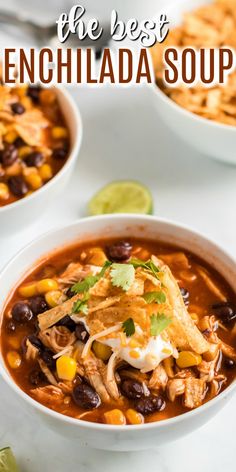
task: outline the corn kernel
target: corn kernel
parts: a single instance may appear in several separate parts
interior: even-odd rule
[[[191,351],[181,351],[177,360],[176,359],[176,364],[181,368],[185,368],[199,365],[201,363],[202,359],[201,355],[198,354]]]
[[[56,100],[56,96],[55,92],[51,89],[44,89],[40,91],[40,103],[47,106],[53,104]]]
[[[0,183],[0,199],[5,200],[7,200],[9,197],[9,190],[8,186],[4,183]]]
[[[59,378],[63,380],[72,381],[75,377],[77,368],[77,364],[75,360],[71,357],[64,355],[63,355],[57,359],[56,364],[57,374]]]
[[[169,357],[163,360],[163,364],[166,372],[168,376],[168,377],[173,378],[174,376],[174,372],[173,368],[174,364],[174,361],[172,356]]]
[[[12,176],[16,176],[20,175],[22,171],[22,167],[20,162],[16,162],[10,166],[7,167],[5,171],[7,176],[11,177]]]
[[[138,351],[134,350],[130,350],[129,353],[130,357],[135,358],[133,359],[138,359],[140,357],[140,353]]]
[[[129,342],[129,347],[131,348],[135,348],[140,347],[140,343],[135,339],[131,339]]]
[[[199,318],[197,314],[198,313],[190,313],[190,315],[195,324],[197,324],[199,322]]]
[[[58,285],[57,281],[53,279],[47,278],[48,279],[43,279],[36,283],[38,293],[42,294],[46,293],[50,291],[53,291],[58,289]]]
[[[22,159],[32,152],[32,148],[29,146],[23,146],[19,148],[18,152],[18,156]]]
[[[92,348],[94,353],[95,353],[96,357],[104,361],[107,361],[111,355],[112,351],[110,347],[98,341],[94,341],[93,344]]]
[[[58,126],[54,126],[56,127],[53,127],[51,132],[53,139],[63,139],[68,137],[68,130],[64,127]]]
[[[104,264],[107,260],[107,258],[104,252],[101,248],[95,248],[97,247],[89,249],[88,254],[86,260],[87,263],[98,266],[103,266]]]
[[[32,190],[36,190],[40,188],[42,185],[43,184],[42,179],[38,172],[32,172],[25,176],[25,179],[28,184],[29,184]]]
[[[65,298],[63,293],[59,290],[54,290],[46,293],[45,298],[48,305],[52,308],[56,307],[57,306],[63,302]]]
[[[8,343],[10,347],[16,350],[20,348],[21,346],[21,341],[18,337],[12,336],[11,335],[8,339]]]
[[[105,422],[108,424],[115,425],[125,425],[126,423],[126,419],[122,411],[118,409],[114,409],[104,413]]]
[[[53,172],[51,166],[48,164],[43,164],[39,169],[39,174],[41,178],[43,181],[47,181],[51,179],[53,176]]]
[[[38,291],[37,290],[37,286],[36,282],[30,282],[20,287],[18,290],[19,295],[24,298],[29,298],[34,296],[37,295]]]
[[[133,409],[128,409],[126,412],[126,417],[129,423],[132,424],[140,424],[144,423],[144,418],[142,414]]]
[[[7,354],[7,361],[9,365],[12,369],[16,369],[20,367],[21,363],[21,358],[17,351],[9,351]]]
[[[18,135],[16,131],[15,130],[11,130],[7,132],[4,136],[4,141],[5,141],[10,144],[11,144],[17,139]]]

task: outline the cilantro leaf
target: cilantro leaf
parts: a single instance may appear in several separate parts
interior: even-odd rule
[[[89,298],[89,294],[87,293],[83,298],[76,301],[73,306],[72,311],[73,313],[77,313],[81,312],[85,315],[89,314],[88,313],[88,306],[87,302]]]
[[[128,337],[132,336],[135,332],[135,327],[134,322],[132,318],[128,318],[127,320],[123,322],[122,326],[123,330],[127,337]]]
[[[85,279],[80,282],[79,282],[72,286],[71,291],[76,294],[86,292],[95,285],[95,284],[98,280],[98,276],[90,275],[85,278]]]
[[[156,314],[152,314],[151,317],[151,325],[150,330],[151,336],[158,336],[162,331],[168,327],[172,320],[169,318],[163,313],[160,313]]]
[[[106,261],[103,266],[100,272],[96,275],[90,275],[80,282],[79,282],[72,286],[71,291],[76,294],[86,292],[96,284],[104,275],[108,267],[109,267],[113,264],[109,261]]]
[[[123,264],[113,263],[111,267],[111,271],[110,273],[113,286],[120,287],[125,291],[127,291],[131,286],[134,281],[135,277],[135,271],[133,265],[129,264]]]
[[[133,266],[135,268],[141,267],[152,272],[153,275],[157,278],[158,278],[158,275],[159,269],[154,263],[151,259],[147,261],[146,262],[139,259],[131,259],[130,262]]]
[[[151,291],[153,292],[148,292],[143,295],[143,297],[147,303],[156,303],[161,304],[166,302],[166,296],[164,292],[162,291]]]

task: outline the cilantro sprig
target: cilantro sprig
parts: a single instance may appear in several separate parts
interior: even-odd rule
[[[135,326],[134,322],[132,318],[128,318],[128,319],[124,321],[122,325],[123,331],[126,335],[128,337],[132,336],[135,332]]]
[[[156,314],[152,314],[151,317],[151,323],[150,330],[151,336],[158,336],[161,332],[167,328],[172,321],[171,319],[167,317],[164,313],[158,313]]]
[[[88,303],[87,303],[89,299],[89,295],[87,292],[82,299],[77,300],[74,304],[72,308],[72,312],[74,313],[78,313],[81,312],[85,315],[89,314],[88,313]]]
[[[160,272],[159,268],[157,267],[151,259],[147,261],[146,262],[139,259],[131,259],[130,262],[130,264],[132,264],[134,268],[138,268],[141,267],[144,269],[151,271],[153,275],[157,278],[158,278],[158,272]]]
[[[166,302],[166,296],[164,292],[162,291],[153,291],[151,292],[146,292],[143,296],[143,297],[148,304],[153,303],[162,304]]]
[[[129,290],[135,279],[135,271],[133,265],[129,264],[123,264],[113,263],[111,267],[110,276],[111,274],[111,279],[113,286],[122,288],[125,291]]]
[[[83,293],[86,292],[96,284],[104,275],[108,267],[109,267],[113,264],[109,261],[106,261],[103,266],[100,272],[96,275],[90,275],[88,276],[83,280],[79,282],[72,286],[71,291],[75,294]]]

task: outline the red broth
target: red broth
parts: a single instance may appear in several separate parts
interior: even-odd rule
[[[147,261],[153,253],[167,262],[180,287],[189,312],[192,316],[206,340],[213,334],[202,325],[204,317],[214,315],[219,325],[217,329],[217,336],[225,343],[231,347],[232,353],[235,346],[235,329],[234,320],[225,318],[225,308],[230,308],[231,318],[236,306],[236,297],[229,285],[213,268],[188,251],[164,243],[130,238],[128,240],[132,247],[129,255]],[[37,335],[37,316],[34,315],[30,321],[22,323],[15,321],[12,317],[12,309],[17,302],[25,300],[28,305],[32,299],[21,296],[18,289],[26,284],[49,278],[54,279],[61,274],[71,262],[91,263],[91,249],[97,248],[109,257],[109,247],[113,246],[117,241],[113,239],[95,241],[94,243],[80,243],[63,250],[52,255],[45,260],[22,281],[11,296],[4,312],[1,330],[1,348],[6,365],[13,379],[22,390],[34,398],[32,389],[44,387],[50,382],[41,375],[37,359],[26,360],[24,353],[25,349],[25,337],[33,334]],[[50,401],[42,399],[41,403],[58,412],[68,416],[94,422],[102,423],[106,422],[104,413],[114,409],[119,409],[126,417],[128,408],[136,411],[137,401],[123,396],[120,403],[111,398],[108,403],[102,402],[98,408],[90,409],[81,408],[74,402],[73,395],[69,392],[63,394],[63,400],[59,402],[54,401],[53,396]],[[169,418],[182,414],[189,410],[184,403],[182,394],[172,402],[165,387],[150,393],[160,395],[163,401],[164,408],[159,411],[155,411],[143,415],[143,421],[151,422]],[[236,371],[235,353],[230,358],[220,350],[218,357],[215,376],[222,375],[222,381],[218,382],[218,393],[224,389],[235,379]],[[213,292],[199,272],[199,268],[204,271],[223,294],[228,303],[216,308],[216,304],[221,303],[220,298]],[[120,383],[126,378],[125,370],[137,372],[128,365],[117,370]],[[202,403],[214,397],[212,383],[208,382],[206,386],[206,393]],[[176,377],[179,373],[190,369],[179,369],[174,359],[173,364],[173,372]],[[201,376],[194,365],[190,370],[192,375],[198,378]],[[79,374],[73,381],[73,387],[76,383],[80,384],[83,380]],[[148,384],[151,374],[147,373],[141,377]],[[14,365],[14,356],[18,355],[19,366]],[[13,358],[9,362],[9,352],[14,353]],[[189,267],[185,267],[184,257],[188,262]],[[53,374],[57,379],[54,367],[52,370]]]

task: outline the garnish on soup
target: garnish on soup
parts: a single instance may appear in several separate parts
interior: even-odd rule
[[[1,341],[4,358],[13,377],[20,387],[36,400],[48,407],[66,415],[89,421],[111,424],[140,424],[172,417],[197,407],[214,397],[234,379],[236,373],[235,328],[236,311],[235,306],[235,296],[225,281],[213,270],[192,254],[161,243],[133,239],[128,241],[99,241],[94,244],[81,244],[54,255],[34,271],[16,290],[6,308],[3,320]]]
[[[55,91],[51,89],[43,89],[38,86],[19,85],[13,88],[0,83],[0,207],[9,204],[29,195],[43,186],[62,168],[68,156],[69,146],[69,132],[64,122]]]

